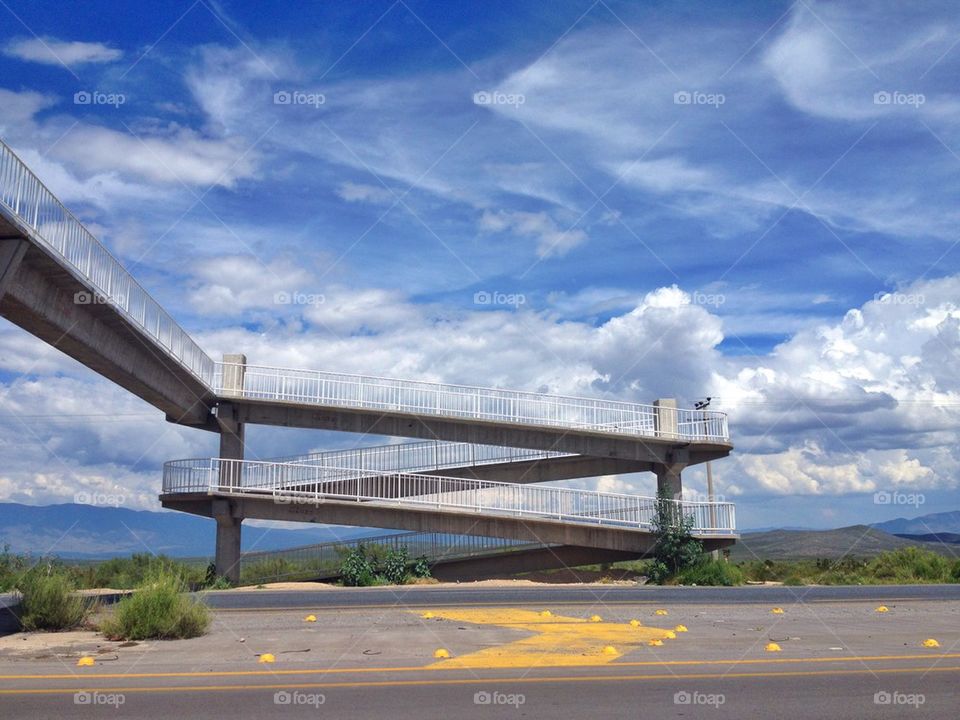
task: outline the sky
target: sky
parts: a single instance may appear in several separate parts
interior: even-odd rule
[[[55,2],[0,0],[0,135],[212,356],[243,351],[252,363],[364,373],[646,402],[673,396],[685,407],[705,397],[729,416],[735,451],[714,466],[718,495],[737,503],[740,527],[833,527],[958,508],[960,350],[960,19],[951,3],[823,2],[696,3],[577,1],[292,3],[203,0],[146,4],[91,0],[67,12]],[[5,320],[0,325],[0,500],[38,504],[73,501],[78,492],[114,493],[132,508],[156,509],[163,461],[216,454],[215,436],[166,423],[160,413]],[[387,441],[307,431],[250,428],[248,457],[258,458]],[[567,482],[616,491],[653,493],[652,474]],[[685,487],[704,492],[703,467],[684,472]]]

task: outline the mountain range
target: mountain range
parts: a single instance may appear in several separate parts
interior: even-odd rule
[[[74,559],[100,559],[143,552],[180,557],[212,557],[215,543],[215,522],[211,519],[170,511],[139,511],[116,507],[69,504],[34,506],[12,503],[0,503],[0,550],[8,544],[12,552],[36,555],[53,555]],[[380,534],[384,531],[372,529],[327,525],[305,525],[296,529],[259,527],[244,523],[242,535],[243,551],[283,549],[296,546]]]
[[[171,511],[139,511],[123,508],[73,504],[35,506],[0,502],[0,549],[7,544],[13,552],[36,555],[51,554],[70,559],[93,560],[144,552],[180,557],[212,557],[214,549],[215,522],[211,519]],[[755,559],[835,558],[847,555],[869,557],[884,551],[914,545],[949,553],[955,547],[960,555],[960,510],[930,514],[912,519],[902,518],[879,523],[828,530],[780,528],[742,533],[741,540],[732,548],[731,556],[737,560]],[[242,537],[243,551],[283,549],[303,545],[382,534],[396,531],[328,525],[304,525],[295,529],[257,526],[245,524]]]

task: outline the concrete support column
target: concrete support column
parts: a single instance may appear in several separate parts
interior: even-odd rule
[[[657,487],[658,493],[665,492],[668,498],[678,500],[682,499],[682,489],[681,472],[685,465],[681,463],[672,463],[670,464],[661,464],[655,465],[655,471],[657,478]]]
[[[217,408],[217,420],[220,431],[220,443],[219,458],[221,459],[219,480],[221,487],[236,487],[241,485],[242,467],[241,463],[228,462],[234,460],[243,461],[244,455],[245,425],[238,420],[235,406],[229,402],[221,402]],[[223,359],[223,394],[227,396],[242,394],[245,372],[246,356],[241,354],[224,354]]]
[[[234,517],[230,502],[225,500],[213,500],[213,515],[217,523],[215,554],[215,569],[217,577],[224,577],[234,585],[239,584],[240,578],[241,537],[242,517]]]
[[[18,238],[4,238],[0,240],[0,298],[1,300],[13,278],[28,247],[28,241]]]
[[[670,439],[678,437],[678,420],[677,403],[675,399],[656,399],[653,404],[655,408],[655,428],[657,437],[662,438]]]

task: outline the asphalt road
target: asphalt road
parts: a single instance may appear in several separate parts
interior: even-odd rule
[[[242,592],[207,592],[202,594],[209,607],[221,609],[293,608],[302,607],[358,607],[402,604],[407,606],[501,604],[595,603],[599,598],[608,603],[655,603],[678,602],[685,604],[737,604],[852,601],[886,602],[898,599],[927,600],[960,600],[960,585],[838,586],[795,587],[779,586],[699,587],[624,586],[620,585],[486,587],[465,584],[461,587],[447,585],[433,586],[410,586],[308,591],[274,590],[265,589]]]
[[[960,590],[959,586],[671,588],[610,586],[502,587],[464,585],[345,590],[216,592],[205,597],[217,610],[210,634],[193,640],[142,643],[130,648],[89,633],[79,644],[20,650],[30,643],[15,636],[0,638],[0,718],[292,718],[311,717],[416,719],[449,718],[740,718],[807,718],[852,719],[956,717],[960,699]],[[542,667],[515,652],[537,635],[559,661]],[[624,638],[682,624],[690,629],[657,647]],[[552,633],[575,631],[585,649],[551,646]],[[510,625],[518,613],[536,617],[543,629]],[[96,657],[95,667],[76,668],[76,658],[87,653]],[[452,660],[433,659],[437,647],[450,648]],[[256,662],[266,651],[277,653],[274,665]],[[942,646],[928,650],[920,640],[937,636]],[[619,654],[608,658],[599,647],[614,644]],[[783,651],[764,652],[768,641],[778,640]],[[305,622],[306,608],[317,616],[316,623]],[[626,624],[632,618],[641,618],[639,629]],[[887,613],[876,613],[878,604],[890,606]],[[585,621],[598,612],[603,620]]]
[[[932,662],[909,661],[896,668],[862,667],[823,668],[800,665],[784,669],[688,668],[677,670],[568,668],[559,673],[538,671],[514,675],[479,673],[469,676],[398,677],[389,673],[349,677],[323,682],[288,675],[274,678],[213,677],[202,683],[187,683],[181,678],[138,679],[130,682],[88,683],[86,688],[27,693],[0,698],[0,707],[5,717],[30,718],[217,718],[315,717],[408,719],[517,717],[522,718],[733,718],[748,720],[763,718],[828,718],[832,720],[892,718],[956,718],[959,669],[956,661],[936,666]]]

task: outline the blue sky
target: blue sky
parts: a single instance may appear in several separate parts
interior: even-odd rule
[[[693,4],[609,2],[333,3],[172,2],[134,14],[124,2],[90,2],[68,13],[54,3],[6,1],[0,9],[0,134],[212,354],[244,350],[254,362],[366,372],[649,401],[669,394],[686,403],[710,394],[731,416],[737,455],[716,468],[728,496],[743,502],[742,524],[831,526],[913,513],[872,503],[875,491],[920,491],[947,510],[957,485],[958,289],[960,157],[959,22],[949,3],[792,3]],[[0,441],[0,497],[33,503],[69,499],[79,486],[128,488],[133,505],[154,506],[159,464],[165,459],[213,452],[210,438],[166,425],[145,407],[6,323],[0,333],[0,423],[28,432],[29,448]],[[260,457],[354,442],[351,438],[255,429],[251,443]],[[651,478],[602,478],[601,487],[649,491]],[[110,424],[86,416],[92,407],[130,419]],[[44,413],[68,415],[51,430]],[[692,488],[703,485],[698,469],[687,474]]]

